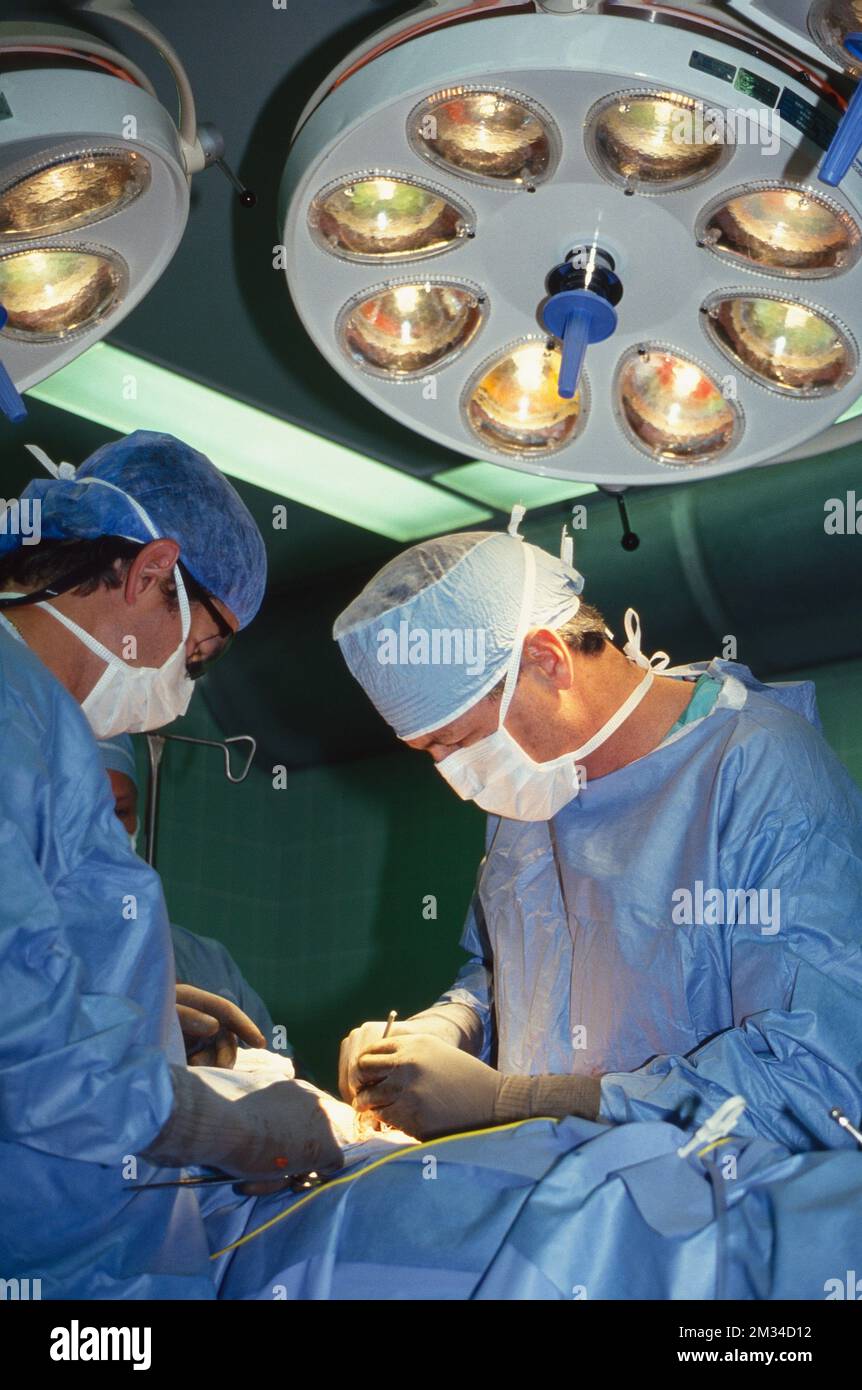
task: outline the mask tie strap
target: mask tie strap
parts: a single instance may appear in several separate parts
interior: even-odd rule
[[[639,615],[632,607],[625,612],[624,625],[627,640],[623,648],[624,655],[644,670],[649,669],[662,673],[669,665],[671,659],[666,652],[658,650],[648,659],[641,650],[641,631]]]

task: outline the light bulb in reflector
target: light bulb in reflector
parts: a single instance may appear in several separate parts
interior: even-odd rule
[[[705,306],[705,322],[711,337],[730,358],[762,383],[788,394],[818,396],[840,389],[854,375],[858,356],[847,334],[823,312],[785,299],[738,294],[713,297]]]
[[[87,154],[66,159],[19,178],[0,194],[0,237],[19,239],[63,233],[91,224],[117,212],[130,204],[150,185],[150,165],[140,154],[129,152]]]
[[[715,381],[694,362],[660,347],[645,347],[628,352],[618,368],[615,391],[618,415],[633,442],[659,460],[673,464],[693,464],[713,461],[735,443],[741,430],[741,417],[733,403],[724,397]]]
[[[843,44],[848,34],[862,32],[862,0],[815,0],[808,13],[808,28],[815,40],[837,64],[857,77],[862,76],[862,61],[850,54]]]
[[[624,92],[600,101],[588,115],[586,125],[586,148],[593,162],[602,174],[628,191],[661,192],[687,187],[712,175],[728,161],[733,147],[715,137],[721,133],[716,122],[709,119],[710,113],[694,98],[671,92]]]
[[[445,250],[467,234],[469,227],[468,215],[439,192],[417,183],[386,176],[372,176],[350,181],[343,181],[336,187],[322,192],[311,204],[310,225],[317,241],[327,249],[344,258],[358,260],[401,259],[428,255]]]
[[[856,263],[862,249],[862,235],[856,222],[844,209],[807,189],[776,186],[745,191],[712,204],[702,213],[697,226],[698,241],[719,256],[788,277],[821,278],[843,272]]]
[[[553,453],[570,443],[582,425],[585,417],[584,378],[573,399],[559,397],[558,382],[561,364],[561,351],[544,340],[530,340],[510,348],[481,370],[468,385],[463,402],[463,413],[472,431],[488,446],[506,453],[534,455]]]
[[[500,90],[457,87],[434,94],[412,112],[408,122],[408,134],[414,149],[432,161],[467,177],[509,184],[534,184],[547,176],[554,161],[559,142],[551,118],[529,99]]]
[[[425,281],[384,287],[346,307],[339,320],[338,336],[343,348],[359,366],[378,375],[395,378],[424,373],[439,366],[473,338],[481,321],[482,309],[479,297],[470,287],[435,283]]]
[[[117,254],[106,249],[55,247],[16,252],[0,257],[0,301],[9,313],[2,334],[34,341],[47,341],[90,328],[100,321],[122,297],[128,282],[125,264]]]

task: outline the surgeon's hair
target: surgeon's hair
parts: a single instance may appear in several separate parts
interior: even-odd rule
[[[589,604],[581,602],[577,613],[564,624],[555,630],[570,649],[586,656],[594,656],[603,650],[608,640],[606,633],[606,621],[598,609]],[[497,685],[489,692],[490,698],[497,700],[501,698],[505,683],[504,676]]]
[[[606,631],[607,625],[605,619],[598,609],[589,604],[581,602],[577,613],[557,630],[558,634],[572,650],[586,656],[596,655],[603,650],[607,641]]]
[[[141,548],[140,543],[116,536],[102,536],[94,539],[42,539],[35,546],[24,545],[0,557],[0,591],[17,585],[28,591],[50,587],[76,572],[83,570],[86,576],[74,589],[80,596],[90,596],[102,586],[115,589],[121,586],[132,560]]]

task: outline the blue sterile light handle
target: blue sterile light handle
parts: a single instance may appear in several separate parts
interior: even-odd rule
[[[581,375],[587,348],[590,344],[603,341],[615,331],[618,320],[616,310],[605,298],[589,290],[562,290],[549,299],[543,310],[544,325],[562,342],[562,359],[558,382],[559,397],[570,399],[575,395]]]
[[[27,417],[27,410],[23,399],[17,390],[8,372],[0,360],[0,410],[13,423],[19,423]],[[4,307],[0,304],[0,331],[5,324],[8,314]]]
[[[839,185],[848,172],[855,159],[862,149],[862,81],[860,81],[822,163],[818,176],[821,182],[833,187]],[[862,59],[862,33],[853,33],[846,36],[843,44],[854,57]]]
[[[558,394],[565,398],[572,398],[575,394],[582,370],[587,347],[590,341],[590,320],[587,314],[574,309],[568,316],[562,339],[562,359],[558,382]]]

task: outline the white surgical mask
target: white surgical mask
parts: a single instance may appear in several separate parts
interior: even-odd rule
[[[525,575],[521,613],[501,701],[499,727],[490,735],[449,755],[435,765],[438,771],[461,798],[474,800],[485,812],[520,821],[545,821],[552,818],[578,795],[580,788],[578,763],[607,741],[641,702],[653,682],[653,662],[661,670],[669,663],[666,653],[656,653],[650,662],[640,652],[639,618],[632,608],[626,612],[626,656],[646,670],[642,681],[596,734],[578,749],[551,760],[536,763],[503,726],[520,672],[521,654],[531,612],[535,582],[535,561],[529,546],[524,545]]]
[[[87,631],[46,601],[36,605],[51,614],[78,637],[80,641],[105,662],[105,670],[81,706],[96,738],[103,739],[122,733],[138,733],[160,728],[186,713],[194,690],[194,684],[186,671],[186,643],[190,628],[190,608],[179,569],[174,569],[181,620],[181,637],[178,645],[161,667],[133,666],[112,652]]]

